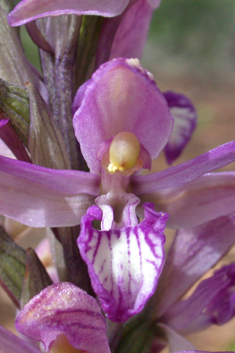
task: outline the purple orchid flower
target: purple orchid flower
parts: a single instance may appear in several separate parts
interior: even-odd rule
[[[234,173],[224,173],[206,174],[235,160],[235,142],[227,143],[192,160],[160,172],[148,175],[137,175],[140,168],[150,168],[152,158],[156,158],[169,141],[172,131],[174,122],[165,98],[156,86],[151,74],[142,68],[136,60],[116,59],[103,65],[77,93],[74,104],[74,123],[75,135],[80,143],[82,152],[91,171],[90,173],[66,170],[55,170],[5,158],[0,156],[0,213],[28,225],[38,227],[48,226],[53,227],[79,225],[82,215],[82,229],[78,244],[84,260],[88,266],[92,284],[108,317],[115,321],[124,321],[141,310],[155,290],[164,260],[164,227],[196,227],[203,223],[231,213],[235,211]],[[93,229],[92,224],[93,220],[101,220],[101,230]],[[144,221],[139,224],[138,217]]]
[[[51,16],[57,16],[65,14],[88,15],[94,15],[107,17],[111,17],[116,16],[122,13],[129,4],[131,4],[139,0],[118,0],[120,1],[112,0],[66,0],[66,2],[61,0],[40,0],[40,6],[37,1],[33,0],[22,0],[14,9],[9,15],[8,17],[10,25],[15,26],[23,25],[28,22],[39,18]],[[152,7],[157,7],[160,0],[148,0]]]
[[[0,345],[4,352],[25,353],[40,353],[41,351],[37,343],[41,343],[43,351],[54,353],[66,352],[89,353],[110,353],[108,342],[106,323],[99,306],[95,299],[71,283],[62,282],[60,283],[51,285],[30,300],[16,318],[16,329],[25,336],[25,339],[16,336],[4,328],[0,326]],[[192,350],[176,352],[178,353],[189,352],[204,352]],[[150,353],[157,352],[153,346]],[[29,341],[25,340],[27,336]],[[185,347],[187,350],[187,342]]]
[[[63,282],[49,286],[43,290],[30,301],[19,314],[16,320],[16,327],[19,332],[32,339],[43,343],[43,347],[46,352],[55,353],[71,351],[81,353],[110,353],[106,329],[106,323],[99,306],[95,299],[71,283]],[[0,326],[0,345],[4,352],[26,353],[41,353],[40,349],[21,339],[11,333]]]
[[[162,321],[168,324],[172,328],[184,335],[204,330],[213,324],[221,325],[224,324],[234,317],[235,311],[235,264],[233,263],[218,270],[213,276],[202,281],[191,296],[185,300],[179,301],[173,304],[163,316]]]
[[[224,256],[235,243],[235,216],[233,214],[228,216],[224,216],[192,229],[184,229],[177,232],[174,240],[166,259],[156,292],[147,305],[145,311],[146,317],[156,323],[165,333],[168,345],[169,344],[170,352],[187,349],[192,350],[196,348],[183,336],[196,332],[204,330],[213,324],[221,325],[227,322],[234,317],[235,311],[234,307],[235,299],[235,264],[231,264],[223,267],[217,271],[210,277],[200,282],[192,294],[185,299],[182,299],[194,284]],[[159,353],[159,345],[163,343],[161,339],[156,338],[152,348],[151,353]]]

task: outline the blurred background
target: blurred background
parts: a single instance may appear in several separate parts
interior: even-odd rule
[[[198,110],[198,126],[190,142],[181,156],[174,164],[177,164],[190,159],[219,145],[235,139],[235,0],[162,0],[161,6],[154,14],[146,47],[141,63],[153,74],[159,87],[163,91],[172,90],[187,95],[192,101]],[[235,350],[235,319],[222,327],[213,327],[202,333],[188,337],[198,349],[206,351],[222,351]],[[36,48],[27,35],[23,27],[21,33],[28,59],[37,67],[39,63]],[[6,297],[0,304],[0,311],[3,317],[7,315],[9,319],[14,317],[14,310],[11,305]],[[167,166],[164,157],[160,156],[154,164],[154,171],[163,169]],[[227,264],[235,260],[235,251],[231,250],[222,262]],[[224,168],[224,170],[235,170],[235,163]],[[169,238],[173,236],[169,233]]]

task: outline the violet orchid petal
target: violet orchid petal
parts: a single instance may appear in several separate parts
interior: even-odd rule
[[[218,262],[228,251],[235,242],[235,214],[222,217],[192,229],[185,229],[178,231],[167,257],[159,282],[155,298],[154,299],[158,304],[156,316],[162,316],[174,302],[185,294],[190,288],[201,276]]]
[[[100,194],[99,189],[100,177],[94,174],[80,171],[70,170],[58,170],[30,164],[25,162],[10,159],[10,158],[0,156],[0,172],[8,174],[20,178],[26,179],[30,182],[31,181],[52,189],[58,191],[65,193],[70,193],[75,195],[81,193],[86,193],[94,196],[98,196]]]
[[[185,95],[175,93],[170,91],[164,93],[164,96],[167,101],[171,113],[174,119],[174,127],[172,133],[168,142],[164,149],[166,156],[168,164],[171,164],[181,153],[190,139],[192,134],[196,127],[197,119],[197,113],[193,105],[189,99]]]
[[[180,187],[142,195],[140,198],[142,202],[154,202],[156,211],[161,212],[165,212],[169,214],[169,218],[167,223],[167,227],[176,229],[185,228],[191,228],[225,215],[235,212],[235,172],[222,172],[220,173],[214,173],[206,174],[199,178],[187,184]]]
[[[72,284],[67,282],[61,282],[50,286],[42,291],[27,303],[16,319],[16,327],[18,331],[35,340],[43,342],[45,349],[49,350],[53,342],[59,334],[65,334],[69,342],[74,348],[83,350],[92,353],[110,353],[106,331],[106,323],[99,306],[95,299],[79,288]]]
[[[52,227],[61,226],[70,226],[79,224],[81,216],[85,213],[87,208],[94,203],[95,196],[99,196],[99,176],[84,172],[64,170],[55,170],[34,165],[0,156],[0,195],[3,202],[0,203],[0,213],[27,225],[37,227],[43,227],[48,226]]]
[[[205,174],[222,167],[234,161],[235,159],[235,140],[227,143],[205,153],[191,160],[178,165],[159,172],[147,175],[137,176],[132,176],[132,188],[133,192],[138,196],[145,193],[151,193],[157,190],[178,187],[194,180]]]
[[[109,59],[120,57],[133,58],[141,58],[144,47],[146,42],[152,16],[153,9],[147,0],[139,0],[132,6],[130,8],[123,17],[118,29],[114,38]]]
[[[218,325],[223,325],[234,317],[235,313],[235,265],[234,263],[230,265],[224,267],[219,271],[224,272],[227,279],[227,286],[223,289],[220,290],[217,296],[215,296],[206,309],[206,314],[210,316],[210,323]],[[218,274],[216,272],[215,276]],[[225,278],[222,279],[225,281]]]
[[[100,164],[96,156],[102,142],[108,140],[123,131],[128,131],[134,133],[150,154],[152,158],[156,158],[167,142],[173,127],[173,121],[169,109],[163,96],[156,86],[151,75],[138,64],[138,61],[119,58],[106,63],[99,68],[93,75],[86,89],[82,103],[74,116],[74,124],[75,134],[81,146],[81,150],[86,161],[92,172],[99,172],[100,168]]]
[[[102,220],[102,211],[96,206],[92,206],[82,219],[80,235],[78,239],[78,245],[82,256],[87,265],[93,288],[99,298],[103,309],[111,320],[118,322],[123,322],[129,319],[132,315],[136,314],[142,310],[149,297],[154,293],[163,264],[164,258],[164,246],[165,239],[163,232],[167,218],[167,214],[157,214],[153,209],[152,204],[145,204],[145,219],[138,225],[134,227],[124,227],[120,229],[112,229],[109,231],[100,231],[93,229],[91,224],[93,220]],[[148,276],[144,275],[148,272]]]
[[[14,9],[9,15],[8,18],[9,24],[12,26],[17,26],[22,25],[33,20],[43,17],[53,16],[57,16],[65,14],[69,15],[73,14],[78,15],[94,15],[107,17],[111,17],[116,16],[123,12],[125,8],[128,4],[129,0],[85,0],[40,0],[40,6],[37,0],[22,0]]]
[[[228,266],[225,266],[214,274],[213,276],[202,281],[198,286],[194,292],[188,299],[177,302],[170,307],[161,319],[161,322],[165,323],[178,332],[180,332],[185,335],[205,329],[214,324],[224,324],[234,316],[235,312],[235,302],[234,298],[235,290],[235,265],[234,263]],[[201,317],[202,321],[197,319]]]
[[[38,353],[42,352],[40,350],[33,347],[27,342],[21,339],[12,333],[1,326],[0,327],[0,341],[1,353],[12,353],[10,352],[19,353],[26,353],[24,352],[31,353]]]

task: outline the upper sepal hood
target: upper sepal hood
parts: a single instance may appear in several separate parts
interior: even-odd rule
[[[92,79],[81,88],[82,92],[78,91],[74,103],[75,109],[78,108],[73,119],[75,134],[80,144],[83,155],[91,171],[96,173],[100,171],[100,164],[97,158],[97,153],[102,142],[108,140],[118,134],[119,132],[126,131],[134,133],[140,142],[150,154],[152,158],[156,158],[167,143],[173,127],[173,119],[171,115],[166,101],[164,97],[157,87],[152,75],[142,67],[137,59],[127,59],[119,58],[106,63],[103,65],[93,74]]]
[[[99,306],[95,299],[79,288],[72,284],[67,282],[60,282],[60,283],[52,285],[43,290],[28,303],[20,313],[16,320],[16,327],[18,331],[35,340],[42,342],[47,352],[49,352],[53,343],[57,338],[61,334],[65,335],[70,345],[75,348],[91,353],[110,353],[106,331],[106,323]]]

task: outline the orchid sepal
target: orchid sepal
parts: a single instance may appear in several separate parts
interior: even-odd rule
[[[77,15],[94,15],[98,16],[111,17],[116,16],[123,12],[130,0],[118,0],[120,1],[112,0],[107,1],[105,0],[75,0],[65,0],[67,1],[59,0],[55,0],[51,1],[45,0],[40,0],[40,7],[37,1],[33,0],[22,0],[13,10],[8,16],[8,21],[11,26],[18,26],[39,18],[51,16],[70,15],[74,14]]]

